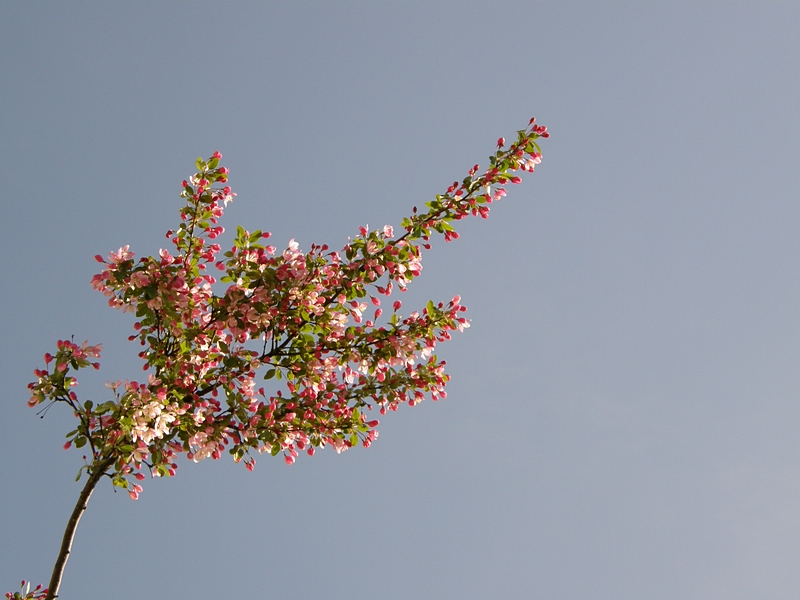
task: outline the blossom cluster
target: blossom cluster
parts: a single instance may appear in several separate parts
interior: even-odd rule
[[[108,298],[108,305],[135,314],[134,332],[129,339],[140,344],[144,379],[108,383],[113,399],[99,404],[78,401],[73,372],[97,363],[102,347],[59,340],[55,356],[45,354],[45,368],[36,370],[29,405],[58,400],[70,405],[79,423],[64,446],[90,447],[91,457],[84,468],[91,473],[102,464],[115,483],[137,499],[144,476],[174,476],[177,455],[184,453],[192,460],[217,459],[226,451],[252,471],[257,453],[281,454],[289,465],[303,452],[312,456],[317,448],[332,446],[338,453],[359,444],[369,447],[378,436],[378,419],[368,416],[372,410],[383,415],[405,403],[412,406],[427,398],[446,398],[445,362],[435,355],[436,345],[469,326],[459,295],[402,315],[402,301],[389,298],[421,274],[423,251],[430,249],[430,236],[439,232],[447,242],[459,238],[452,223],[468,216],[488,217],[490,205],[506,195],[506,185],[521,183],[517,171],[533,172],[542,157],[536,140],[550,134],[533,120],[508,147],[502,137],[484,172],[476,164],[463,179],[403,221],[401,227],[362,228],[340,251],[316,244],[304,253],[293,239],[282,252],[267,243],[270,233],[238,228],[232,246],[224,251],[216,240],[225,230],[218,224],[226,206],[235,196],[227,185],[229,170],[219,165],[220,153],[196,161],[197,173],[182,182],[180,224],[166,235],[172,247],[137,261],[128,246],[95,259],[104,266],[90,283]]]
[[[19,592],[7,592],[5,595],[6,599],[11,600],[43,600],[48,594],[48,589],[39,584],[32,591],[29,582],[22,580]]]

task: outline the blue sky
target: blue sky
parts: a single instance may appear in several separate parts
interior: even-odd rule
[[[800,142],[800,8],[792,3],[278,2],[11,3],[0,5],[0,157],[6,173],[0,192],[4,211],[0,444],[0,589],[11,590],[21,578],[47,582],[69,512],[78,496],[79,452],[60,450],[72,418],[57,406],[41,421],[26,405],[26,385],[57,338],[104,343],[103,369],[80,382],[85,397],[104,398],[104,381],[137,377],[141,366],[127,338],[133,320],[111,309],[88,284],[97,267],[92,257],[129,243],[138,256],[156,253],[177,218],[179,185],[198,157],[221,151],[237,196],[222,225],[270,230],[276,245],[326,243],[338,248],[363,225],[393,224],[488,157],[498,136],[510,137],[534,115],[551,130],[542,165],[493,209],[488,221],[464,222],[458,242],[435,244],[403,304],[462,296],[473,326],[440,349],[452,376],[447,400],[401,410],[382,421],[380,439],[368,450],[320,453],[288,467],[280,460],[260,460],[254,474],[228,460],[181,463],[176,479],[148,481],[138,502],[100,485],[81,524],[62,588],[61,598],[212,598],[236,596],[289,599],[524,598],[545,599],[794,598],[800,585],[799,335],[798,205]]]

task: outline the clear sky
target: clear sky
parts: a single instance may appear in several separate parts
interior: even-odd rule
[[[279,247],[295,237],[306,250],[315,242],[339,247],[362,225],[392,224],[448,186],[534,116],[551,130],[541,167],[493,208],[490,220],[464,223],[458,242],[435,244],[404,303],[408,306],[461,293],[473,326],[440,349],[452,376],[447,400],[399,410],[382,421],[380,439],[370,448],[303,458],[292,466],[262,457],[253,474],[225,459],[194,464],[181,459],[177,478],[149,482],[137,503],[101,484],[81,524],[60,596],[65,600],[166,598],[367,599],[790,599],[800,590],[800,283],[798,262],[800,213],[800,4],[789,2],[224,2],[12,2],[0,2],[0,163],[2,167],[2,358],[0,366],[0,591],[13,589],[22,577],[46,583],[80,485],[74,482],[81,452],[60,449],[73,418],[58,405],[42,421],[26,405],[26,385],[57,338],[105,344],[102,371],[82,377],[83,396],[104,400],[104,381],[140,377],[140,363],[128,341],[131,317],[111,310],[88,283],[98,266],[91,258],[129,243],[138,256],[156,253],[177,218],[179,184],[199,157],[222,151],[237,196],[222,225],[268,229]]]

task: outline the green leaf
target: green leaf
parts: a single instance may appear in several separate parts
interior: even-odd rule
[[[212,158],[208,163],[208,168],[211,169],[216,169],[219,164],[219,159],[217,158]]]
[[[204,166],[204,162],[202,158],[203,157],[198,157],[196,161],[196,167],[198,171],[202,171]]]

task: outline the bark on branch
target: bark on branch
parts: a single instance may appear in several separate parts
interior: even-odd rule
[[[53,600],[57,598],[61,582],[78,524],[87,506],[94,489],[107,470],[115,461],[115,457],[109,457],[95,465],[81,493],[68,522],[64,535],[58,557],[56,561],[48,588],[48,592],[45,600]]]

